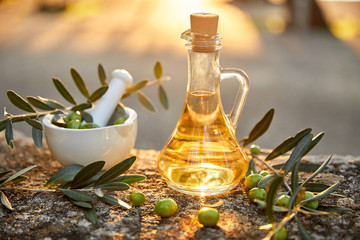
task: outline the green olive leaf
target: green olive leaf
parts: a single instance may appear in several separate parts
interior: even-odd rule
[[[258,199],[254,199],[254,202],[258,204],[258,208],[261,209],[265,209],[266,207],[266,202]],[[274,205],[273,207],[273,211],[276,212],[288,212],[288,209],[286,208],[281,207]]]
[[[290,186],[292,191],[295,191],[299,186],[299,177],[298,173],[299,171],[299,166],[300,162],[298,161],[297,161],[294,166],[292,170],[291,177],[291,181]]]
[[[31,106],[28,102],[19,95],[13,91],[12,90],[8,90],[7,93],[8,98],[12,104],[19,108],[19,109],[23,110],[27,112],[36,112]]]
[[[81,115],[83,120],[88,123],[92,123],[93,121],[92,115],[89,113],[85,111],[81,111]]]
[[[105,161],[99,161],[91,163],[80,170],[74,177],[70,186],[70,188],[76,188],[78,187],[101,171],[105,164]]]
[[[277,190],[283,182],[284,180],[282,176],[279,176],[275,175],[272,182],[271,183],[269,189],[267,193],[266,202],[266,213],[271,224],[272,223],[273,223],[275,219],[274,218],[274,212],[272,206],[274,205],[274,201],[276,194]]]
[[[54,84],[59,93],[65,98],[64,99],[71,103],[71,104],[76,105],[76,101],[75,100],[69,91],[66,87],[62,82],[60,79],[52,78]]]
[[[248,137],[243,138],[240,142],[244,148],[246,146],[249,144],[254,141],[265,133],[269,127],[272,121],[274,115],[274,111],[275,111],[273,108],[269,110],[265,115],[255,126],[251,131]]]
[[[317,176],[317,175],[325,169],[327,165],[330,161],[333,155],[330,155],[326,161],[310,176],[301,184],[303,185],[307,183]]]
[[[127,183],[121,182],[110,182],[106,183],[96,186],[96,188],[100,188],[104,190],[122,191],[125,191],[129,189],[130,187]]]
[[[27,99],[30,104],[39,109],[44,110],[53,110],[56,108],[54,108],[43,101],[37,98],[32,96],[28,96]]]
[[[99,63],[98,66],[98,74],[100,82],[101,82],[102,86],[108,86],[108,83],[106,79],[107,79],[105,71],[101,63]]]
[[[261,178],[258,184],[259,189],[260,188],[264,188],[264,189],[268,187],[275,179],[275,175],[271,174],[270,174],[266,176],[262,178]]]
[[[14,148],[14,144],[13,142],[14,138],[13,133],[12,121],[10,120],[6,122],[5,134],[5,138],[8,145],[12,148]]]
[[[27,117],[25,117],[24,120],[31,126],[37,129],[42,130],[44,129],[43,125],[40,121],[35,119],[31,119]]]
[[[0,121],[0,132],[4,130],[6,127],[8,121],[11,121],[9,120],[11,119],[7,118]]]
[[[307,151],[306,151],[304,155],[305,155],[313,149],[318,143],[322,138],[324,136],[324,132],[322,132],[320,133],[313,138],[311,143]]]
[[[39,129],[33,127],[32,130],[32,136],[34,143],[38,148],[42,148],[43,136],[43,131]]]
[[[60,191],[70,198],[76,201],[90,202],[93,201],[93,197],[90,195],[84,192],[78,190],[72,189],[66,189],[58,188],[59,192]]]
[[[300,162],[299,167],[299,171],[304,172],[313,172],[317,170],[321,165],[320,164],[310,163]],[[271,166],[275,169],[282,169],[284,165],[285,164],[278,164],[277,165],[273,165]],[[326,167],[323,169],[325,170],[328,168]]]
[[[246,174],[244,175],[247,176],[253,173],[258,173],[257,168],[256,170],[256,165],[253,160],[252,158],[249,162],[249,166]]]
[[[38,166],[37,165],[33,165],[31,166],[30,166],[17,172],[8,178],[3,184],[3,185],[12,181],[22,175],[34,168]]]
[[[93,92],[89,98],[90,102],[94,102],[101,98],[105,93],[108,89],[108,86],[103,86],[99,88]]]
[[[338,206],[328,205],[319,205],[317,209],[317,210],[325,212],[336,213],[341,214],[346,213],[350,211],[351,211],[351,209]]]
[[[163,84],[160,84],[158,90],[159,99],[162,106],[165,110],[168,110],[169,108],[168,98],[165,90],[162,85]]]
[[[93,206],[90,208],[83,208],[83,210],[84,214],[89,221],[93,224],[96,224],[97,222],[97,217],[95,208]]]
[[[66,167],[62,169],[57,172],[48,180],[44,186],[47,187],[54,185],[68,183],[66,182],[70,182],[74,179],[75,175],[84,167],[81,165],[74,164],[72,165],[66,166]]]
[[[160,79],[162,76],[162,72],[163,72],[161,64],[159,61],[157,61],[154,67],[153,71],[156,78],[156,79]]]
[[[102,197],[98,197],[100,200],[106,203],[111,205],[118,206],[122,207],[128,210],[132,210],[130,205],[124,202],[123,201],[112,196],[107,194],[103,194],[105,195]]]
[[[147,178],[145,177],[147,176],[141,175],[124,175],[113,179],[107,182],[110,183],[117,182],[121,182],[125,183],[130,184],[141,181]]]
[[[126,94],[135,92],[141,89],[146,86],[146,84],[150,81],[146,79],[141,81],[140,81],[134,84],[128,88],[126,90]]]
[[[28,180],[26,179],[30,179],[28,177],[24,175],[21,175],[17,177],[9,182],[0,185],[8,185],[15,184]]]
[[[312,240],[314,239],[311,235],[306,229],[303,224],[301,220],[297,220],[297,223],[300,234],[302,239],[305,240]]]
[[[4,180],[2,179],[4,178],[12,172],[14,171],[12,170],[5,170],[7,171],[0,172],[0,181]],[[1,185],[1,181],[0,183]]]
[[[331,186],[325,190],[319,193],[313,197],[311,198],[305,199],[307,200],[302,200],[301,203],[302,204],[312,201],[320,199],[328,195],[334,191],[336,190],[336,189],[340,184],[340,182],[336,183]]]
[[[70,72],[73,79],[80,92],[88,99],[90,98],[90,95],[88,90],[83,79],[79,73],[78,73],[76,69],[72,68],[71,68]]]
[[[289,158],[284,165],[284,176],[285,176],[290,172],[297,161],[301,161],[299,160],[304,156],[311,144],[313,135],[311,134],[309,134],[302,138],[295,148],[293,152],[291,154]]]
[[[327,184],[317,183],[308,183],[310,182],[303,184],[301,185],[306,188],[307,191],[316,192],[321,192],[325,190],[331,186],[325,185]]]
[[[45,103],[49,106],[53,108],[54,109],[65,109],[65,106],[60,103],[57,101],[52,99],[44,98],[40,96],[37,96],[37,100],[38,99]]]
[[[306,128],[308,129],[304,129],[297,133],[294,137],[290,137],[287,139],[277,147],[266,157],[265,161],[274,159],[275,158],[286,153],[295,147],[302,138],[310,133],[313,130],[310,128]]]
[[[137,94],[138,99],[141,104],[142,104],[144,108],[151,112],[156,112],[156,109],[148,97],[140,91],[138,91]]]
[[[87,202],[77,201],[72,201],[72,203],[78,206],[85,208],[91,208],[93,207],[91,203]]]
[[[136,159],[135,155],[131,157],[124,160],[118,164],[114,166],[101,175],[97,181],[95,182],[94,186],[98,186],[102,184],[106,183],[111,180],[117,177],[126,171],[132,166]]]
[[[75,106],[70,109],[73,111],[82,111],[86,109],[88,109],[92,107],[92,105],[90,101],[86,102],[88,103],[83,103]]]
[[[14,210],[10,202],[4,192],[0,191],[1,197],[1,201],[4,206],[10,210]]]

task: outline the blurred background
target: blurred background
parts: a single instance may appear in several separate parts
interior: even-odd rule
[[[156,87],[144,90],[157,107],[157,113],[149,113],[140,104],[135,95],[125,100],[124,104],[137,110],[139,117],[139,127],[136,148],[160,150],[171,134],[180,116],[185,98],[187,79],[187,52],[180,34],[190,27],[189,14],[195,12],[213,12],[220,15],[219,32],[223,37],[223,46],[220,62],[222,66],[242,68],[250,76],[251,88],[237,130],[238,139],[243,138],[271,107],[276,109],[273,122],[267,133],[256,142],[266,148],[274,148],[289,136],[304,128],[311,127],[314,133],[325,132],[323,139],[311,153],[360,155],[360,1],[298,0],[133,0],[0,0],[0,109],[15,114],[23,113],[8,102],[6,90],[14,90],[22,96],[39,96],[56,99],[66,104],[53,85],[51,79],[55,77],[62,80],[79,102],[85,101],[71,80],[70,67],[76,68],[85,80],[91,92],[100,86],[97,74],[97,63],[102,63],[109,77],[112,70],[119,68],[127,69],[133,76],[135,81],[153,78],[153,67],[158,60],[162,63],[164,75],[172,77],[170,81],[164,83],[170,102],[170,109],[166,112],[159,104]],[[222,83],[221,88],[223,102],[226,112],[230,110],[236,93],[237,83],[230,81]],[[15,123],[14,128],[30,136],[30,129],[25,123]]]

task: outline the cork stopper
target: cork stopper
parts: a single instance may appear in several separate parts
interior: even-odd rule
[[[191,31],[191,32],[200,34],[215,35],[217,34],[218,22],[219,17],[217,14],[209,13],[194,13],[190,15]]]

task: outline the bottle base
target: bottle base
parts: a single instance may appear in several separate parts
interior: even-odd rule
[[[167,185],[171,188],[177,191],[188,195],[203,196],[211,196],[225,193],[233,189],[238,186],[239,183],[237,183],[230,185],[223,186],[215,188],[207,189],[198,189],[188,188],[181,186],[178,185],[171,182],[166,181]]]

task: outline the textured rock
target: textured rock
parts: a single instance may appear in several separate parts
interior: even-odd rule
[[[15,209],[11,211],[0,205],[0,239],[74,239],[78,240],[85,239],[261,239],[267,234],[257,228],[268,223],[265,213],[250,202],[241,184],[234,190],[226,194],[204,198],[185,195],[168,188],[156,169],[156,161],[157,151],[149,150],[134,150],[133,154],[137,156],[137,161],[128,173],[146,175],[148,179],[132,185],[130,191],[114,193],[113,195],[127,202],[131,191],[140,190],[148,197],[145,205],[136,208],[134,212],[107,205],[97,200],[95,204],[98,217],[98,224],[92,224],[86,220],[81,210],[70,203],[66,197],[58,193],[29,191],[9,190],[4,191]],[[319,202],[323,204],[336,204],[353,210],[341,216],[307,216],[297,214],[316,239],[357,239],[360,233],[360,178],[360,159],[349,156],[334,156],[334,160],[327,171],[319,176],[316,181],[328,184],[340,181],[341,185],[335,193],[345,195],[345,198],[330,196]],[[26,174],[31,179],[16,186],[23,188],[40,189],[49,177],[63,166],[54,160],[46,146],[42,150],[38,149],[27,139],[17,137],[14,150],[9,149],[4,140],[0,138],[0,171],[10,168],[16,170],[35,164],[39,166]],[[221,217],[218,226],[214,228],[204,228],[197,222],[196,215],[198,210],[204,203],[212,204],[217,202],[222,199],[224,204],[218,207]],[[161,218],[153,213],[153,208],[156,202],[163,198],[172,198],[178,203],[178,210],[174,217],[167,218]],[[300,239],[297,227],[294,221],[286,225],[291,239]],[[306,159],[316,162],[323,162],[328,156],[311,156]],[[277,220],[281,219],[282,214],[277,214]]]

